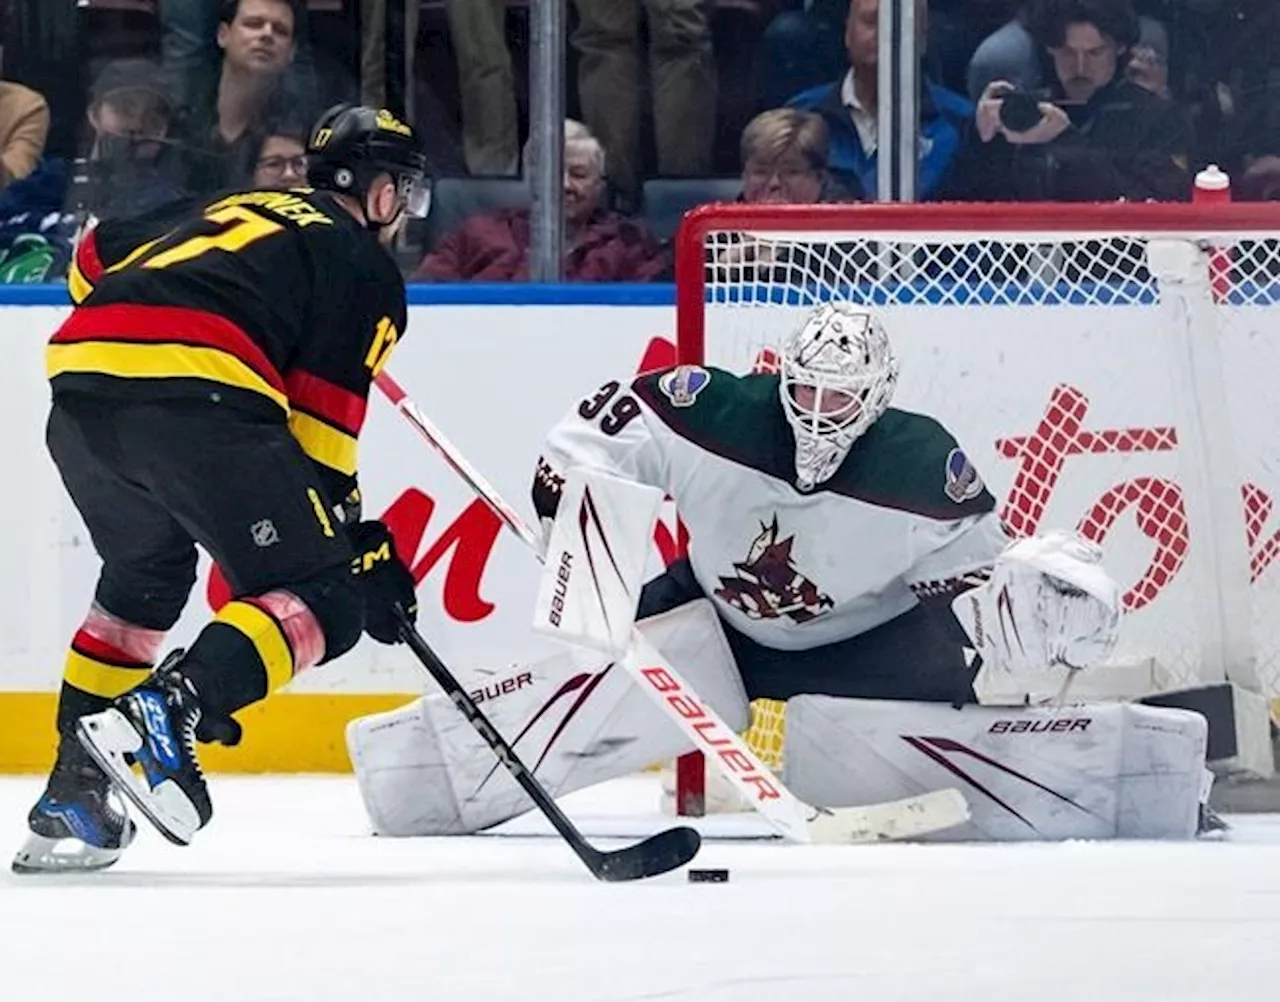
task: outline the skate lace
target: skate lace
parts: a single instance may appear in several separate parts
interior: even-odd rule
[[[203,781],[204,775],[196,751],[196,742],[195,732],[201,718],[201,711],[199,707],[188,707],[183,715],[182,740],[191,767],[197,778]]]

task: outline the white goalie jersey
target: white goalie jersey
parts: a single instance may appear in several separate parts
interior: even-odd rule
[[[554,515],[563,473],[581,465],[662,489],[674,499],[691,536],[689,559],[698,583],[728,623],[762,645],[779,650],[805,650],[855,636],[911,610],[922,597],[948,596],[979,581],[1009,542],[995,513],[995,501],[955,439],[932,418],[889,408],[855,443],[837,472],[813,491],[796,488],[795,441],[778,400],[778,376],[761,374],[740,377],[714,368],[683,366],[637,378],[628,387],[614,381],[580,403],[551,431],[535,477],[534,502],[541,517]]]

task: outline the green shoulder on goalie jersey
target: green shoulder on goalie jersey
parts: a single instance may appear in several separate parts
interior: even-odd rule
[[[875,313],[850,304],[817,307],[779,349],[779,373],[739,376],[710,367],[684,366],[606,385],[577,402],[550,433],[535,473],[534,505],[543,518],[555,518],[564,476],[577,466],[661,489],[673,498],[689,534],[688,555],[644,586],[636,626],[729,723],[744,728],[749,698],[787,699],[786,783],[801,799],[827,806],[860,805],[959,785],[969,796],[973,820],[950,836],[989,839],[1191,835],[1195,832],[1204,760],[1204,721],[1194,714],[1119,704],[1082,708],[1071,727],[1053,727],[1052,710],[984,708],[974,705],[975,648],[994,672],[1067,674],[1102,663],[1115,645],[1120,621],[1120,591],[1101,566],[1098,548],[1068,532],[1011,542],[1000,525],[994,500],[962,446],[934,419],[889,407],[899,371],[888,337]],[[496,724],[537,763],[539,780],[558,794],[628,773],[688,749],[682,738],[610,662],[577,650],[523,668],[534,680],[488,708]],[[389,835],[476,831],[527,809],[529,804],[482,760],[446,701],[428,697],[401,710],[353,722],[347,737],[374,828]],[[1126,758],[1140,748],[1154,770],[1173,778],[1156,792]],[[1026,736],[1047,733],[1055,740],[1031,746]]]

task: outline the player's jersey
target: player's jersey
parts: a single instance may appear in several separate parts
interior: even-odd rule
[[[808,649],[860,634],[913,608],[923,596],[942,596],[975,583],[1008,542],[994,512],[995,501],[951,435],[932,418],[891,408],[859,439],[833,477],[806,494],[795,487],[794,438],[779,400],[777,375],[738,376],[713,368],[684,366],[638,378],[627,388],[613,381],[575,407],[551,432],[534,481],[534,505],[543,517],[554,513],[564,470],[583,465],[661,488],[673,498],[690,535],[689,559],[697,581],[728,623],[763,645],[782,650]]]
[[[67,391],[130,398],[209,398],[287,418],[293,434],[324,473],[337,501],[353,486],[357,462],[356,438],[362,426],[370,384],[404,330],[406,318],[404,282],[394,262],[372,234],[325,192],[298,190],[230,194],[207,204],[98,225],[79,245],[69,282],[77,307],[50,341],[46,366],[55,394]]]

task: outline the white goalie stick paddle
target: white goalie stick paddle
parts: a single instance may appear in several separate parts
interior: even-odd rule
[[[962,794],[954,789],[931,792],[887,803],[832,809],[814,807],[796,798],[728,725],[684,681],[679,673],[633,628],[631,648],[620,663],[642,689],[729,780],[780,835],[795,842],[825,844],[874,842],[916,837],[960,825],[969,819],[969,808]],[[545,557],[541,539],[437,428],[385,370],[376,377],[377,386],[402,415],[506,525],[529,546],[540,561]]]

